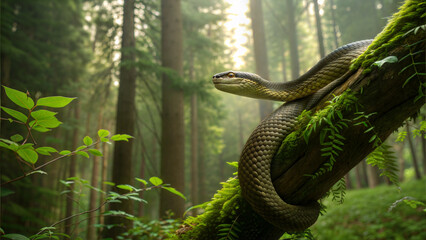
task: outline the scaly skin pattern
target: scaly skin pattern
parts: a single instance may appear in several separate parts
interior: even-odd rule
[[[280,100],[288,101],[262,121],[253,132],[246,143],[241,155],[239,163],[238,174],[243,196],[256,212],[271,224],[287,232],[293,232],[302,231],[312,225],[318,218],[320,207],[318,202],[314,201],[304,206],[288,204],[278,195],[273,185],[270,172],[271,162],[285,137],[293,131],[296,119],[303,110],[312,107],[312,101],[323,97],[326,93],[322,88],[329,83],[340,82],[348,72],[351,61],[358,57],[372,41],[361,41],[346,45],[336,50],[322,60],[304,75],[297,79],[279,86],[275,85],[265,87],[270,89],[262,93],[262,98],[275,99],[275,97],[267,97],[272,92],[281,92],[285,97]],[[228,74],[228,71],[214,75],[213,81]],[[239,73],[237,77],[245,75],[250,79],[250,73]],[[311,98],[299,99],[312,94]],[[260,76],[254,75],[254,79]],[[284,85],[287,89],[283,89]]]

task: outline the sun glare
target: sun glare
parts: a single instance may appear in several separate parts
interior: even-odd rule
[[[231,37],[233,38],[225,40],[225,44],[231,48],[232,53],[231,53],[234,63],[233,67],[237,70],[243,65],[245,64],[243,57],[248,50],[244,45],[248,42],[248,36],[251,36],[251,31],[247,27],[250,23],[250,19],[246,15],[248,11],[248,0],[226,0],[230,7],[226,10],[227,16],[227,20],[224,25],[228,32],[232,32]]]

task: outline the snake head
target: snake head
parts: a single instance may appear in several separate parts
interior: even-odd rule
[[[212,81],[216,89],[226,92],[238,95],[250,97],[259,97],[260,93],[258,89],[262,87],[261,82],[266,81],[256,74],[243,72],[233,71],[228,71],[220,73],[214,75]]]

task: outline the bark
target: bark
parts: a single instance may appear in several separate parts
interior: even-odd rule
[[[316,22],[317,35],[318,41],[319,52],[321,59],[325,57],[324,41],[322,28],[321,19],[319,11],[318,1],[317,0],[313,0],[314,5],[314,9]]]
[[[394,146],[394,148],[396,152],[398,158],[399,170],[399,181],[402,182],[404,181],[405,162],[405,160],[403,154],[404,144],[405,143],[395,143]]]
[[[424,132],[422,132],[421,136],[422,148],[422,152],[423,160],[422,158],[423,168],[423,175],[426,175],[426,133]],[[426,121],[426,113],[424,113],[423,116],[423,121]]]
[[[135,114],[134,114],[136,79],[136,70],[134,66],[135,56],[134,49],[135,45],[134,32],[134,0],[125,0],[123,8],[123,17],[121,55],[120,78],[120,84],[118,94],[116,124],[116,132],[120,134],[125,134],[134,135],[134,130]],[[113,157],[112,180],[115,184],[132,184],[133,175],[132,166],[132,148],[133,142],[131,139],[129,142],[121,141],[115,143]],[[105,231],[105,237],[117,238],[118,235],[132,227],[132,221],[119,217],[107,217],[107,224],[118,224],[123,227],[114,227]],[[109,210],[115,210],[122,211],[133,214],[133,205],[132,201],[122,201],[122,203],[112,203]],[[119,193],[125,193],[126,191],[119,189],[113,189]]]
[[[192,205],[194,205],[198,204],[198,185],[199,181],[198,176],[198,128],[197,105],[197,95],[193,94],[191,97],[191,153],[191,191]]]
[[[362,183],[361,168],[362,167],[361,164],[358,164],[355,168],[356,185],[357,190],[362,188]]]
[[[287,14],[288,34],[288,38],[290,51],[291,67],[292,79],[296,79],[299,75],[299,60],[298,51],[297,36],[297,32],[295,19],[294,12],[293,0],[286,0],[287,6]]]
[[[138,178],[145,179],[146,158],[146,148],[142,137],[142,133],[140,133],[141,147],[141,154],[140,152],[141,160],[141,166],[140,166]],[[143,217],[144,215],[144,203],[138,203],[139,206],[138,211],[138,215],[139,217]],[[143,199],[144,191],[141,191],[139,195],[140,198]],[[139,187],[143,188],[145,187],[143,183],[140,183],[141,186]]]
[[[261,0],[250,0],[250,11],[253,39],[254,55],[256,68],[256,72],[265,79],[269,79],[268,62],[266,43],[264,26],[264,22],[262,8],[262,4]],[[264,100],[259,100],[259,104],[260,116],[262,120],[272,112],[272,102]]]
[[[167,0],[161,0],[161,21],[162,27],[161,34],[162,38],[161,42],[162,62],[163,67],[169,68],[175,72],[175,78],[172,79],[170,75],[163,74],[162,87],[162,129],[161,152],[161,176],[165,183],[170,184],[179,191],[184,192],[184,99],[183,91],[174,86],[173,81],[177,81],[178,78],[182,76],[183,68],[183,46],[181,4],[180,0],[171,1]],[[160,206],[160,216],[165,216],[170,209],[175,214],[174,217],[181,218],[184,212],[184,200],[177,196],[166,191],[161,191]]]
[[[71,191],[67,194],[66,203],[66,217],[70,217],[73,213],[74,197],[73,190],[74,192],[74,184],[71,184],[69,190]],[[72,155],[70,158],[69,167],[69,171],[68,176],[73,178],[76,174],[76,155]],[[78,147],[79,141],[79,130],[78,126],[75,126],[73,130],[72,145],[71,149],[75,149]],[[73,222],[74,221],[78,221],[78,219],[76,218],[71,218],[67,220],[66,220],[64,226],[65,224],[65,228],[64,233],[68,235],[71,235],[71,229]],[[77,122],[80,118],[80,105],[77,100],[74,106],[74,118]]]
[[[206,160],[205,145],[206,143],[205,138],[203,132],[202,132],[204,128],[201,128],[200,130],[199,145],[198,143],[199,149],[199,155],[198,153],[199,163],[198,168],[200,169],[198,170],[199,176],[199,194],[198,196],[199,202],[204,202],[208,201],[207,191],[206,186],[207,188],[206,181],[207,175],[206,166]]]
[[[108,191],[107,190],[106,184],[102,184],[107,180],[108,168],[109,152],[109,148],[108,144],[103,144],[102,147],[103,158],[102,159],[101,182],[102,183],[100,189],[104,192]],[[99,211],[101,213],[105,212],[105,205],[102,205],[104,203],[105,199],[103,194],[101,194],[99,200],[99,205],[100,205],[102,206]],[[105,218],[103,214],[99,214],[99,224],[104,226],[105,222]],[[102,238],[102,234],[101,234],[103,230],[104,229],[100,228],[98,230],[98,238],[99,240]],[[107,129],[111,129],[113,124],[109,123],[108,124],[107,123],[108,127]]]
[[[413,142],[412,136],[411,134],[411,130],[408,124],[406,126],[407,136],[406,138],[409,146],[412,158],[413,167],[415,171],[415,178],[417,179],[421,179],[421,175],[419,167],[418,162],[416,151],[416,148]]]
[[[333,37],[334,43],[334,47],[337,48],[340,46],[339,44],[337,32],[337,27],[335,14],[334,7],[334,1],[332,0],[330,0],[329,5],[330,3],[330,10],[332,19]]]
[[[191,135],[190,139],[191,143],[191,185],[191,200],[193,206],[199,203],[198,197],[199,193],[198,192],[199,183],[198,150],[198,110],[197,97],[196,93],[192,93],[190,103],[190,115]],[[195,81],[194,76],[194,57],[192,51],[190,55],[189,72],[189,79],[194,82]],[[198,211],[195,209],[194,214]]]
[[[87,235],[87,239],[96,239],[96,230],[95,226],[97,218],[96,217],[96,212],[94,211],[95,212],[91,212],[88,214]],[[99,156],[94,156],[93,159],[93,164],[91,176],[91,186],[98,188],[99,186],[99,166],[100,160]],[[95,209],[97,205],[98,192],[96,190],[90,189],[89,206],[88,210]],[[103,115],[103,104],[99,109],[97,120],[98,120],[97,125],[97,129],[101,129],[102,127]],[[100,147],[98,143],[95,147],[98,151]]]
[[[287,77],[286,60],[285,51],[283,46],[283,50],[281,56],[281,64],[282,72],[283,82],[287,82],[288,81]]]
[[[374,188],[378,186],[379,184],[379,177],[378,173],[377,168],[372,166],[368,164],[367,165],[367,169],[368,183],[368,187],[370,188]]]

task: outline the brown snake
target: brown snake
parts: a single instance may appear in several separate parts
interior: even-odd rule
[[[282,101],[287,101],[262,121],[249,137],[242,152],[239,163],[238,174],[243,196],[257,213],[270,223],[278,228],[288,232],[302,231],[312,225],[318,218],[320,207],[318,202],[314,201],[306,205],[293,205],[280,198],[273,185],[271,178],[271,163],[273,158],[286,136],[293,131],[296,119],[304,109],[310,109],[322,98],[342,82],[346,80],[347,76],[351,73],[349,69],[352,60],[356,58],[365,50],[372,40],[365,40],[348,44],[337,49],[321,60],[306,73],[293,81],[282,83],[270,82],[255,74],[243,72],[230,71],[219,73],[213,76],[213,82],[216,88],[223,91],[239,95],[258,98]]]

